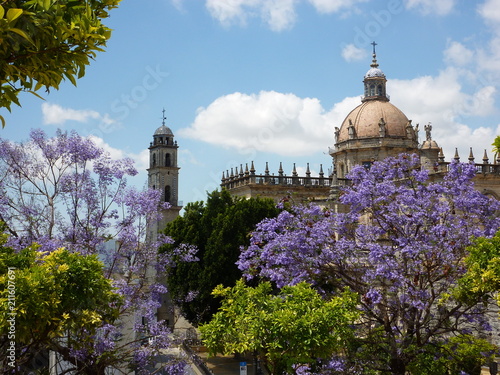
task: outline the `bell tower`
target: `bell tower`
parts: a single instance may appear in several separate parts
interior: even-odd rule
[[[172,221],[178,216],[181,209],[178,200],[178,179],[179,175],[178,158],[178,146],[171,129],[165,125],[166,117],[163,109],[162,124],[155,132],[153,136],[153,140],[150,144],[149,151],[150,161],[148,170],[148,187],[154,189],[161,191],[162,201],[170,203],[171,207],[162,212],[163,218],[156,229],[156,233],[164,229],[166,223]]]

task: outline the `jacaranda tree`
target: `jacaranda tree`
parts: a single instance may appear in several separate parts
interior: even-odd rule
[[[473,164],[450,163],[448,172],[439,179],[420,168],[418,157],[414,155],[403,155],[374,163],[369,170],[361,166],[353,168],[348,177],[352,184],[341,193],[340,201],[346,208],[344,214],[314,206],[298,206],[283,212],[276,218],[262,221],[252,235],[252,244],[241,255],[239,266],[249,278],[258,276],[269,279],[279,287],[307,281],[327,296],[336,294],[346,286],[360,295],[361,318],[358,324],[358,340],[352,343],[351,355],[341,358],[348,373],[356,373],[355,369],[402,375],[419,361],[423,352],[438,345],[444,345],[450,337],[488,330],[487,313],[490,290],[479,290],[467,300],[457,291],[459,282],[467,269],[464,261],[473,237],[492,237],[499,228],[499,220],[496,213],[500,206],[498,202],[483,195],[474,189],[472,179],[476,172]]]
[[[104,277],[111,279],[115,292],[122,296],[118,309],[118,318],[99,327],[95,331],[83,329],[61,338],[61,331],[53,332],[50,348],[57,351],[59,357],[83,373],[102,374],[105,367],[123,368],[128,366],[140,370],[150,366],[152,357],[171,344],[166,324],[157,321],[155,313],[159,305],[159,295],[166,292],[166,288],[155,280],[156,271],[162,273],[169,262],[166,255],[158,257],[158,248],[169,239],[147,235],[147,223],[159,219],[160,192],[153,190],[139,191],[126,185],[126,177],[137,173],[130,159],[114,160],[91,140],[72,133],[58,131],[56,137],[50,138],[42,131],[33,130],[27,142],[19,144],[0,139],[0,221],[5,222],[10,237],[6,245],[20,251],[36,242],[40,252],[53,252],[60,248],[83,255],[97,255],[104,264]],[[22,352],[30,349],[30,342],[25,342],[17,349]],[[42,288],[38,293],[51,292]]]

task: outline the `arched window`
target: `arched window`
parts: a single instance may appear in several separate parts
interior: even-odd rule
[[[372,84],[370,86],[370,96],[374,96],[375,94],[375,86],[376,85]]]
[[[378,90],[377,95],[382,96],[383,96],[383,89],[382,85],[378,85],[377,92]]]
[[[164,198],[165,202],[170,202],[171,196],[171,188],[168,184],[166,187],[165,185],[165,191]]]
[[[152,165],[153,167],[156,166],[156,154],[153,154],[152,157]]]
[[[165,156],[165,166],[169,167],[170,165],[171,167],[171,154],[169,153],[168,152]]]

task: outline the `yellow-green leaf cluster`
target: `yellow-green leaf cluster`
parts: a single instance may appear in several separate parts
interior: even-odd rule
[[[11,104],[21,105],[18,96],[20,92],[25,91],[33,93],[43,88],[48,92],[51,88],[58,89],[61,82],[66,79],[76,85],[76,80],[85,74],[85,68],[96,55],[96,53],[102,51],[112,31],[101,22],[109,16],[109,10],[116,8],[121,0],[89,0],[85,1],[63,0],[10,0],[0,3],[0,107],[11,109]],[[0,117],[3,127],[5,124],[4,119]]]
[[[113,321],[117,317],[120,298],[114,291],[110,280],[103,277],[102,264],[95,256],[86,256],[63,249],[56,250],[49,254],[38,252],[36,246],[29,247],[20,252],[16,252],[0,243],[0,316],[0,335],[7,334],[11,325],[4,317],[15,317],[15,338],[17,343],[44,345],[54,338],[84,329],[90,332],[105,322]]]
[[[209,323],[200,327],[204,344],[212,355],[219,353],[228,354],[236,352],[256,351],[262,354],[271,368],[290,371],[293,365],[312,363],[318,358],[328,358],[334,353],[341,352],[352,335],[351,325],[360,316],[356,307],[357,295],[347,290],[341,295],[325,301],[309,284],[305,283],[285,287],[274,294],[270,283],[263,283],[254,288],[247,287],[241,279],[234,288],[224,288],[220,286],[213,291],[215,295],[223,298],[222,306]]]
[[[469,254],[465,260],[465,264],[467,271],[463,277],[459,281],[458,286],[455,291],[458,298],[467,303],[474,303],[481,298],[488,298],[500,291],[500,230],[493,238],[478,238],[474,239],[473,244],[468,248]]]

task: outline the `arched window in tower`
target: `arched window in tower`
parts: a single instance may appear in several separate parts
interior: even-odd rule
[[[382,85],[378,85],[377,90],[377,95],[382,96],[383,96],[383,89]]]
[[[165,166],[170,167],[171,165],[171,154],[169,153],[168,152],[165,156]]]
[[[375,86],[376,85],[372,84],[370,86],[370,96],[374,96],[375,94]]]
[[[166,187],[165,185],[165,191],[164,198],[165,202],[170,202],[171,198],[171,188],[168,184]]]
[[[153,154],[152,157],[152,166],[155,167],[156,165],[156,154]]]

